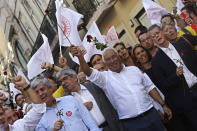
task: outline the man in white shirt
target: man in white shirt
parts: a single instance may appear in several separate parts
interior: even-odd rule
[[[56,76],[58,81],[60,85],[62,85],[66,92],[69,92],[75,98],[80,102],[83,103],[90,112],[90,113],[99,127],[102,128],[103,128],[104,131],[120,131],[121,129],[120,125],[117,118],[117,115],[110,103],[101,89],[97,87],[89,81],[83,84],[80,84],[75,71],[71,69],[64,69],[60,71],[59,71]]]
[[[158,25],[153,25],[149,28],[149,32],[152,37],[155,44],[159,47],[157,52],[155,56],[152,60],[153,73],[158,82],[159,86],[158,87],[162,92],[165,95],[166,101],[172,110],[173,114],[172,124],[175,131],[180,131],[197,130],[197,124],[196,126],[197,120],[196,118],[197,114],[197,103],[196,105],[197,97],[197,58],[197,52],[192,49],[192,45],[189,44],[183,37],[179,38],[176,42],[172,44],[167,41],[164,36],[162,31]],[[184,37],[187,37],[193,40],[192,44],[197,44],[196,36],[184,35]]]
[[[117,53],[113,48],[109,48],[104,51],[103,56],[104,60],[106,64],[109,69],[109,71],[100,72],[94,69],[91,69],[85,61],[80,49],[75,46],[71,46],[71,51],[74,55],[78,57],[81,66],[84,73],[88,76],[89,80],[96,84],[103,90],[110,101],[118,113],[120,119],[121,119],[125,131],[134,130],[132,131],[145,130],[149,131],[154,130],[161,131],[165,130],[162,124],[158,115],[153,107],[152,102],[149,97],[148,93],[157,101],[161,104],[164,110],[169,116],[168,118],[171,119],[172,116],[171,111],[166,105],[155,88],[154,89],[154,85],[150,79],[147,79],[144,75],[138,68],[134,66],[126,67],[122,65]]]
[[[11,80],[15,83],[15,87],[22,92],[27,94],[28,96],[34,104],[31,105],[33,106],[32,108],[24,117],[23,119],[18,119],[13,110],[12,109],[8,109],[8,110],[10,114],[8,115],[6,115],[4,110],[2,109],[4,108],[0,108],[0,120],[3,127],[5,131],[34,131],[35,128],[42,116],[46,110],[46,105],[42,103],[42,102],[40,98],[36,93],[26,82],[21,76],[18,76],[14,78]]]

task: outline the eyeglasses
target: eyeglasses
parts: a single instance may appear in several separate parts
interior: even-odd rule
[[[156,32],[152,35],[152,38],[154,38],[159,35],[160,31]]]
[[[72,76],[73,75],[68,75],[70,76],[65,76],[59,81],[57,83],[58,86],[61,86],[63,81],[67,80],[68,78]]]
[[[172,24],[173,21],[171,20],[166,21],[162,22],[162,24]]]

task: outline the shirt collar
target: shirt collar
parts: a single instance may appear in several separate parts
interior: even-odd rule
[[[169,44],[167,48],[160,47],[164,52],[173,50],[174,49],[172,44],[169,42]]]
[[[87,90],[87,89],[84,85],[80,84],[81,92],[83,90]],[[71,94],[72,96],[76,94],[76,92],[71,92]]]

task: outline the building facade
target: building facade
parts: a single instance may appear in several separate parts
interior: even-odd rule
[[[98,16],[95,17],[97,21],[97,23],[102,34],[107,34],[109,24],[115,26],[117,32],[122,34],[122,37],[119,39],[122,41],[126,44],[127,47],[132,46],[133,46],[138,43],[138,41],[135,36],[134,31],[137,26],[141,24],[142,24],[148,27],[150,26],[150,22],[147,16],[143,7],[142,2],[141,0],[115,0],[115,3],[113,3],[113,6],[108,9],[107,8],[107,13],[105,12],[106,10],[103,11],[104,13],[102,17],[98,15]],[[176,0],[155,0],[155,2],[159,3],[162,7],[166,8],[168,12],[172,12],[172,9],[175,5],[176,7]],[[91,23],[90,21],[89,25]]]
[[[0,0],[0,26],[2,27],[2,31],[0,33],[4,33],[6,35],[1,35],[1,37],[5,37],[4,44],[5,51],[2,47],[1,53],[3,52],[0,58],[10,62],[4,62],[3,67],[10,69],[12,74],[10,75],[16,75],[18,68],[25,72],[27,71],[26,65],[31,57],[37,50],[41,45],[43,41],[41,37],[41,33],[45,34],[48,38],[54,58],[56,58],[59,54],[59,48],[57,30],[57,24],[55,16],[55,0]],[[136,27],[140,24],[142,24],[147,26],[151,25],[144,10],[142,5],[141,0],[59,0],[64,3],[63,5],[68,8],[75,10],[84,15],[84,19],[79,22],[78,29],[80,35],[82,40],[92,21],[96,21],[97,24],[102,34],[106,35],[109,25],[114,25],[118,33],[121,33],[122,38],[121,36],[120,40],[124,42],[127,47],[135,45],[137,41],[133,32]],[[171,12],[176,3],[176,0],[154,0],[162,6],[167,8],[168,11]],[[76,66],[69,57],[68,53],[70,48],[63,48],[64,55],[66,56],[69,62],[67,63],[71,66]],[[47,15],[45,11],[47,8],[51,13]],[[58,59],[54,59],[56,64]]]

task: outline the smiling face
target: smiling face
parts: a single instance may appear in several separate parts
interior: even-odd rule
[[[110,49],[107,50],[103,53],[105,54],[103,54],[106,65],[111,71],[119,73],[122,69],[122,67],[120,59],[118,55],[114,50]]]
[[[160,47],[166,47],[167,42],[165,38],[164,37],[164,36],[159,28],[153,28],[155,29],[150,30],[150,34],[152,37],[154,43],[156,44]]]
[[[170,41],[174,41],[177,37],[177,31],[175,27],[171,25],[165,25],[163,29],[162,28],[162,32],[165,38]]]
[[[21,94],[17,96],[16,101],[17,105],[21,107],[22,107],[25,101],[24,96]]]
[[[78,80],[76,75],[68,76],[70,75],[61,75],[58,80],[58,81],[66,91],[71,92],[76,92],[78,90],[77,86],[79,85]]]
[[[134,51],[134,56],[135,56],[137,61],[141,64],[144,64],[150,61],[147,53],[142,47],[136,47]]]
[[[139,38],[141,45],[148,50],[152,49],[154,46],[154,44],[151,36],[148,35],[148,33],[144,33],[140,35]]]
[[[42,83],[40,83],[35,89],[36,92],[40,97],[43,102],[47,104],[45,105],[50,105],[53,99],[52,95],[53,91],[52,87],[48,87]]]
[[[118,45],[114,48],[117,50],[118,54],[121,59],[126,60],[128,57],[129,59],[129,53],[127,49],[122,45]]]

